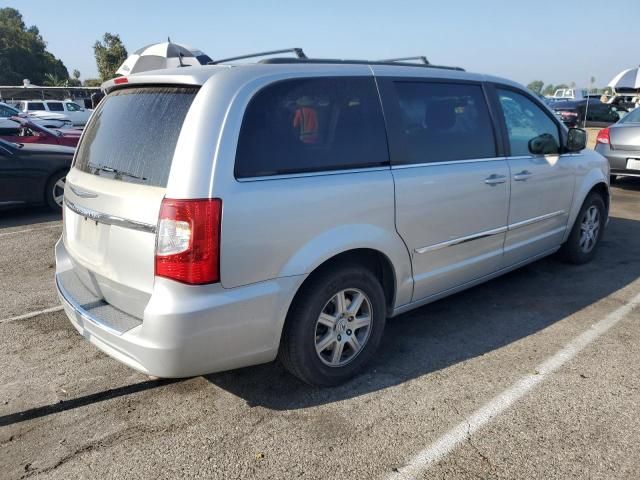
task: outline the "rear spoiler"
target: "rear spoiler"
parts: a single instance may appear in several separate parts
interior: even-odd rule
[[[214,74],[232,67],[228,65],[214,65],[216,66],[196,67],[186,67],[179,69],[159,70],[124,76],[117,77],[110,80],[106,81],[101,85],[101,89],[107,94],[116,89],[132,85],[170,85],[201,86]]]

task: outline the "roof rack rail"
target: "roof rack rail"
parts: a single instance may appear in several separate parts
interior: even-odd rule
[[[355,60],[345,59],[291,58],[286,57],[275,57],[261,60],[258,63],[265,64],[338,64],[361,65],[375,65],[398,66],[404,66],[418,68],[427,68],[460,71],[465,71],[463,68],[454,66],[445,66],[441,65],[416,63],[412,62],[388,61],[374,61],[354,59]]]
[[[418,60],[425,64],[426,65],[430,65],[430,63],[426,57],[427,56],[415,56],[411,57],[405,57],[380,60],[380,62],[390,63],[401,62],[409,61]]]
[[[283,53],[295,53],[298,59],[306,59],[308,58],[303,51],[302,48],[288,48],[290,49],[285,49],[263,52],[256,53],[216,60],[212,60],[207,64],[212,65],[231,61],[266,56]]]

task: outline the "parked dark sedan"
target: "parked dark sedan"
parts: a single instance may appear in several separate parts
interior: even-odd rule
[[[6,206],[32,204],[44,204],[53,210],[60,211],[62,207],[63,194],[66,175],[70,167],[75,149],[70,147],[53,145],[27,144],[19,144],[0,140],[0,207]]]
[[[640,108],[636,108],[617,123],[600,131],[597,136],[596,143],[596,150],[608,159],[610,166],[611,181],[615,181],[617,176],[631,176],[640,177]]]
[[[611,105],[603,103],[597,100],[590,99],[587,105],[587,100],[571,101],[561,101],[552,103],[551,107],[555,112],[561,116],[562,120],[568,128],[581,127],[602,127],[610,125],[618,121],[621,118]]]

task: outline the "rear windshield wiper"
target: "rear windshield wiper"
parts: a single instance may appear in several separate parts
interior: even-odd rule
[[[128,172],[127,172],[110,167],[101,165],[94,166],[90,165],[97,171],[102,171],[112,173],[116,176],[125,176],[139,180],[145,181],[148,178],[144,177],[137,176]]]

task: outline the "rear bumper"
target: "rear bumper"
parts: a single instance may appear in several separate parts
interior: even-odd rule
[[[640,176],[640,170],[627,169],[627,160],[630,158],[640,159],[640,150],[621,150],[611,149],[609,145],[601,144],[596,144],[596,151],[606,157],[609,162],[610,168],[610,172],[612,175],[635,176]]]
[[[136,322],[131,320],[131,316],[112,307],[109,313],[110,322],[105,322],[101,314],[96,314],[93,305],[82,303],[84,299],[77,298],[65,287],[72,265],[61,239],[56,246],[56,283],[60,300],[69,319],[78,332],[106,354],[145,374],[169,378],[193,376],[272,361],[277,354],[282,326],[290,303],[305,276],[281,278],[232,289],[225,289],[218,285],[190,286],[156,277],[153,293],[142,318]]]

